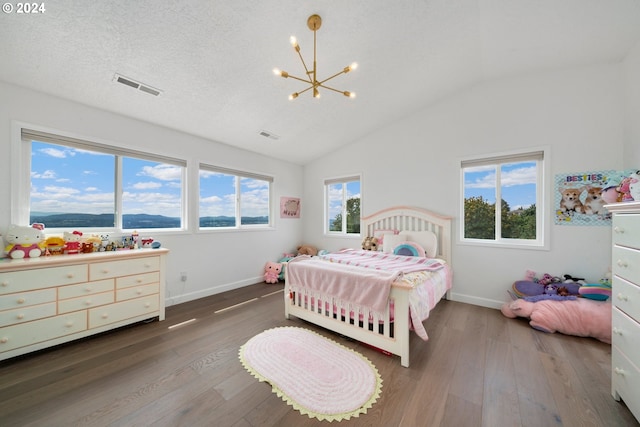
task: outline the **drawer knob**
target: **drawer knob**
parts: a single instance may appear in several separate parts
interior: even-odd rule
[[[74,277],[74,274],[72,273],[68,273],[67,275],[67,279],[68,278],[70,279]]]
[[[135,292],[139,295],[143,293],[142,290],[139,289]]]
[[[85,303],[86,306],[90,306],[92,303],[92,301],[90,300],[86,300]]]
[[[619,259],[616,264],[620,267],[623,268],[624,268],[628,267],[628,263],[625,261]]]
[[[628,301],[628,296],[625,295],[621,293],[620,292],[617,296],[618,299],[622,301]]]
[[[0,284],[0,286],[5,287],[6,287],[10,284],[8,282],[4,281]]]
[[[20,320],[24,319],[25,315],[22,313],[20,313],[16,316],[18,320]]]
[[[615,227],[614,228],[614,232],[618,234],[624,234],[625,231],[624,228],[617,226]]]
[[[91,292],[92,290],[93,289],[89,286],[88,285],[85,289],[86,292]]]
[[[145,308],[148,308],[152,305],[148,302],[147,302],[144,304]]]
[[[107,319],[109,317],[108,313],[103,313],[101,317],[104,319]]]
[[[69,328],[73,326],[74,322],[70,320],[65,323],[65,327]]]
[[[25,303],[25,299],[23,298],[19,298],[17,301],[18,304],[22,304]]]
[[[108,269],[104,269],[103,268],[102,273],[105,274],[109,273],[109,270]]]
[[[144,281],[140,278],[139,278],[135,281],[138,283],[142,283]]]
[[[621,336],[623,335],[622,330],[616,327],[612,327],[614,328],[612,329],[613,333]]]
[[[0,343],[6,343],[10,340],[6,337],[2,337],[0,340]]]
[[[625,371],[621,368],[616,367],[614,370],[615,374],[622,376],[626,375],[625,374]]]

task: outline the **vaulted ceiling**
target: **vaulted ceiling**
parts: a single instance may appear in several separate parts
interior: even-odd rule
[[[382,126],[483,81],[571,67],[620,62],[640,40],[640,0],[313,0],[197,0],[175,1],[141,0],[59,0],[43,3],[46,11],[36,14],[2,13],[0,20],[0,80],[256,152],[303,164],[375,131]],[[327,78],[355,61],[359,69],[331,80],[334,87],[357,93],[355,100],[323,89],[317,100],[308,92],[289,102],[288,94],[304,89],[305,84],[273,75],[274,66],[303,77],[304,68],[288,41],[295,34],[308,67],[313,65],[313,32],[307,28],[307,18],[314,13],[322,16],[322,25],[317,34],[317,78]],[[116,73],[162,91],[158,97],[113,81]],[[261,136],[263,130],[279,138]]]

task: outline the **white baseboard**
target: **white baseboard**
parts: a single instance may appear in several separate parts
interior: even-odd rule
[[[464,294],[460,294],[455,292],[451,292],[450,300],[475,305],[490,308],[497,309],[501,308],[505,301],[501,301],[473,296],[471,296]]]
[[[264,280],[264,277],[261,276],[252,278],[232,283],[225,284],[200,290],[179,295],[166,296],[165,301],[167,307],[178,304],[202,298],[251,285],[258,283]]]

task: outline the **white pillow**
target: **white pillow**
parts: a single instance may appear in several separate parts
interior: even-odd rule
[[[406,241],[410,241],[418,243],[425,251],[427,257],[435,257],[437,253],[437,248],[438,244],[437,237],[434,232],[428,231],[402,231],[398,234],[406,237]]]
[[[407,240],[407,236],[400,234],[385,234],[383,242],[383,253],[392,253],[395,247],[399,244]]]

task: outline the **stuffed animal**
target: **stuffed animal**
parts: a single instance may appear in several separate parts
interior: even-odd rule
[[[8,229],[6,237],[7,244],[5,251],[9,257],[13,259],[32,258],[39,257],[45,249],[43,243],[45,239],[44,228],[44,224],[34,224],[31,226],[25,226],[11,225]]]
[[[311,245],[300,245],[302,246],[298,246],[297,251],[298,249],[298,255],[305,255],[316,256],[318,252],[317,248]]]
[[[264,275],[264,279],[266,283],[277,283],[279,279],[279,275],[282,269],[282,264],[273,262],[267,262],[264,268],[265,272]]]
[[[365,237],[365,238],[362,243],[362,249],[364,250],[373,251],[377,251],[378,249],[378,239],[375,237]]]
[[[63,236],[65,243],[65,254],[78,254],[80,251],[82,246],[81,243],[83,233],[79,231],[75,231],[71,232],[64,232]]]
[[[635,201],[640,201],[640,170],[634,172],[629,176],[630,180],[629,185],[629,193],[631,198]]]
[[[509,318],[524,317],[531,319],[529,323],[534,329],[549,333],[559,332],[564,334],[585,337],[592,337],[606,343],[611,343],[611,327],[612,323],[611,312],[611,304],[604,301],[599,301],[583,298],[577,298],[573,300],[556,301],[552,300],[545,300],[534,302],[519,299],[504,304],[501,309],[503,315]]]

